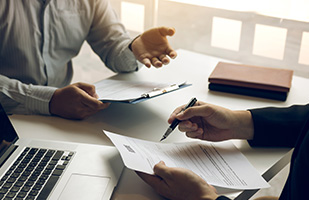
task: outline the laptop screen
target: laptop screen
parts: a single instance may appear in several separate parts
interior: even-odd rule
[[[0,105],[0,160],[1,160],[3,155],[6,151],[11,145],[11,144],[15,142],[18,138],[17,134],[8,117],[1,104]]]

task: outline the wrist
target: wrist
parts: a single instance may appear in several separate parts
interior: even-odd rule
[[[131,42],[128,47],[133,53],[133,47],[132,49],[133,43],[134,43],[136,39],[140,37],[140,35],[139,35],[135,37]]]
[[[51,115],[57,115],[57,111],[58,107],[57,109],[58,106],[55,99],[57,99],[57,96],[60,90],[61,89],[56,89],[53,95],[50,100],[49,105],[49,111]]]
[[[235,111],[235,115],[236,122],[234,138],[232,139],[244,139],[249,140],[253,139],[254,133],[254,127],[252,118],[251,113],[250,111]]]

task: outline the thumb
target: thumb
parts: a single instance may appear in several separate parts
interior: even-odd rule
[[[87,83],[83,83],[79,82],[75,84],[75,85],[84,91],[89,95],[96,98],[99,96],[96,93],[96,91],[95,86]]]
[[[192,107],[191,107],[182,112],[178,113],[176,117],[180,120],[187,120],[193,117],[207,117],[214,113],[214,109],[210,106],[204,106],[202,107],[196,106]]]
[[[168,36],[173,36],[175,33],[175,29],[170,27],[160,27],[158,28],[160,33],[163,37]]]
[[[156,175],[160,177],[163,179],[169,179],[170,177],[169,171],[170,169],[171,168],[167,167],[163,161],[160,161],[159,163],[154,166],[154,171],[155,175]]]

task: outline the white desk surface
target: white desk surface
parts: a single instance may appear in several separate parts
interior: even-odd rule
[[[193,85],[192,86],[134,105],[114,103],[107,109],[85,120],[80,121],[70,120],[49,116],[36,116],[14,115],[10,117],[16,130],[18,131],[20,137],[88,143],[106,145],[112,145],[109,139],[102,133],[102,129],[128,136],[154,141],[159,141],[168,126],[167,120],[169,116],[176,107],[186,103],[193,97],[203,101],[236,110],[262,107],[269,106],[288,106],[294,104],[305,104],[309,102],[309,90],[305,87],[309,86],[309,79],[294,76],[291,90],[286,101],[282,102],[278,101],[210,91],[208,89],[208,77],[218,61],[228,61],[222,59],[208,56],[184,50],[178,50],[178,57],[169,64],[160,69],[153,68],[149,69],[145,67],[136,73],[120,74],[113,77],[113,79],[126,80],[133,80],[166,82],[181,81],[185,80]],[[153,199],[162,199],[131,170],[125,169],[112,199],[138,200]],[[289,150],[287,149],[253,149],[248,145],[246,141],[239,141],[235,140],[234,143],[244,154],[257,170],[262,174],[273,167]],[[176,130],[167,138],[165,142],[182,142],[190,140],[182,133]]]

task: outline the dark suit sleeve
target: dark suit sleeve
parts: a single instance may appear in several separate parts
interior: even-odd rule
[[[298,137],[300,135],[301,131],[307,120],[309,113],[309,104],[305,105],[295,105],[290,107],[284,108],[280,108],[270,107],[266,108],[254,109],[249,110],[252,115],[254,126],[254,136],[253,140],[248,141],[251,146],[256,147],[258,146],[263,147],[294,147]]]

